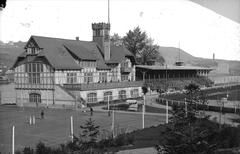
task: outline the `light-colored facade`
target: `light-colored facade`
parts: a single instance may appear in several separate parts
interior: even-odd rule
[[[110,46],[109,34],[110,24],[100,23],[96,23],[92,25],[93,33],[93,42],[88,42],[76,40],[69,40],[36,36],[32,36],[27,43],[25,47],[25,52],[20,55],[13,66],[15,74],[14,76],[15,80],[16,102],[20,105],[26,103],[32,103],[49,105],[56,105],[61,104],[70,105],[83,102],[90,103],[94,103],[102,101],[114,100],[139,97],[141,93],[142,81],[135,81],[135,66],[136,62],[134,57],[127,49],[122,46]]]

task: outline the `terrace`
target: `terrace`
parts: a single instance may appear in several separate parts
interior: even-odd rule
[[[68,90],[81,90],[79,91],[86,90],[90,90],[107,89],[119,88],[134,87],[140,87],[144,84],[143,83],[142,81],[128,81],[124,82],[113,82],[101,83],[97,83],[81,84],[65,84],[62,86]]]

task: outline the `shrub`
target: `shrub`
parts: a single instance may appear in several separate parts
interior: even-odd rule
[[[36,148],[36,154],[44,154],[47,153],[45,154],[50,153],[52,152],[52,149],[49,147],[45,145],[46,144],[40,141],[41,142],[37,143]]]
[[[22,154],[34,154],[34,150],[29,147],[25,147],[22,152],[24,153]]]
[[[127,110],[129,107],[129,105],[127,104],[119,104],[117,107],[121,110]]]
[[[133,144],[134,140],[134,135],[133,134],[129,134],[125,137],[127,137],[127,143],[129,144]]]
[[[112,137],[105,139],[103,139],[99,142],[98,143],[97,147],[100,148],[109,147],[114,146],[114,141]]]
[[[118,135],[115,139],[115,146],[123,146],[125,142],[125,138],[123,134]]]

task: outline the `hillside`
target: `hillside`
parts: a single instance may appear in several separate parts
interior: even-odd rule
[[[173,47],[163,47],[161,46],[159,50],[159,51],[163,57],[164,57],[167,64],[173,64],[177,61],[179,61],[179,52],[180,54],[180,61],[182,61],[186,63],[200,59],[200,58],[195,57],[189,54],[181,49]]]
[[[0,70],[1,68],[5,69],[11,67],[14,62],[19,55],[25,50],[23,49],[26,43],[27,42],[22,42],[18,41],[20,42],[14,42],[2,44],[0,44]]]

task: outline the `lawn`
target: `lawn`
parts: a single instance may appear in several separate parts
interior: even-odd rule
[[[48,145],[52,146],[56,146],[61,143],[65,143],[69,140],[70,130],[70,117],[73,116],[74,128],[74,133],[77,137],[81,131],[79,127],[80,125],[84,125],[85,121],[90,117],[90,112],[83,113],[79,111],[68,110],[64,109],[54,109],[26,107],[23,109],[19,107],[13,106],[0,106],[0,134],[1,138],[0,143],[0,152],[5,153],[11,152],[12,127],[15,126],[15,149],[21,149],[24,147],[34,147],[38,141],[42,141]],[[126,132],[130,132],[142,129],[142,114],[120,113],[116,111],[115,116],[115,132],[120,132],[120,130],[124,130]],[[108,116],[106,112],[96,112],[96,110],[93,114],[92,119],[95,120],[95,125],[99,125],[102,132],[106,132],[110,131],[110,125],[112,121],[112,118]],[[165,122],[165,116],[157,115],[145,115],[145,128],[158,125]],[[148,141],[147,144],[150,143],[148,135],[145,135],[140,133],[140,135],[136,135],[136,141],[134,141],[134,145],[139,146],[143,140]],[[36,116],[36,125],[30,125],[29,123],[29,116]],[[43,109],[45,113],[43,121],[40,118],[40,114]],[[156,140],[153,142],[156,143]]]

